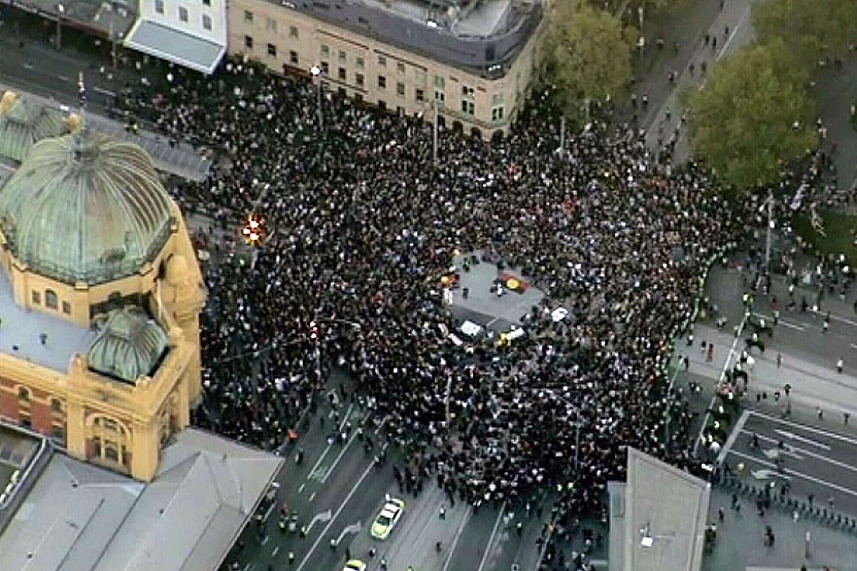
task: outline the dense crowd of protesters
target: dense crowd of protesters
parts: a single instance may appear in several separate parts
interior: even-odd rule
[[[270,448],[277,446],[334,367],[347,370],[397,441],[413,452],[414,463],[399,477],[411,488],[434,476],[451,496],[475,503],[528,497],[534,491],[555,485],[572,513],[602,509],[607,479],[624,478],[625,446],[633,446],[685,467],[690,463],[685,407],[667,393],[665,372],[673,337],[690,316],[706,263],[734,241],[743,227],[735,206],[721,197],[702,167],[692,162],[680,168],[653,160],[635,129],[612,130],[596,119],[560,152],[546,97],[538,96],[521,114],[508,137],[493,144],[443,131],[438,164],[433,165],[431,129],[419,119],[385,114],[332,95],[324,97],[320,124],[314,85],[273,76],[252,65],[232,62],[210,80],[173,70],[166,90],[126,89],[120,107],[154,122],[173,139],[199,141],[215,153],[213,173],[205,183],[179,185],[174,196],[188,212],[203,209],[228,229],[240,227],[251,212],[264,219],[266,238],[251,258],[224,250],[206,272],[209,300],[204,317],[205,398],[196,422],[233,437]],[[481,252],[482,258],[518,270],[547,296],[522,318],[529,335],[503,347],[486,341],[469,354],[444,334],[457,326],[443,302],[440,279],[448,270],[456,252]],[[556,323],[549,312],[562,304],[570,314]],[[451,391],[447,423],[447,385]],[[668,408],[676,412],[667,426]]]

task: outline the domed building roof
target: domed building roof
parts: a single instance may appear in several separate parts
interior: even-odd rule
[[[169,236],[173,219],[171,200],[158,179],[149,156],[137,145],[113,140],[85,128],[76,133],[36,143],[21,167],[0,190],[0,226],[13,254],[38,274],[67,283],[85,282],[92,285],[115,280],[133,274],[158,254]]]
[[[21,99],[11,92],[6,92],[0,101],[0,155],[4,156],[19,162],[23,161],[34,144],[40,140],[51,137],[55,137],[64,134],[65,128],[59,112],[46,106],[32,103]]]
[[[99,373],[132,383],[142,376],[153,374],[168,346],[168,338],[163,329],[139,308],[129,307],[111,313],[89,350],[87,355],[89,368]]]

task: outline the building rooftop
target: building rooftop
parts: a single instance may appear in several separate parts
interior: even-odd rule
[[[610,483],[610,569],[625,571],[697,571],[701,569],[705,526],[710,496],[710,484],[700,479],[633,448],[628,448],[627,484]]]
[[[537,0],[441,0],[432,2],[419,0],[268,0],[275,3],[358,33],[456,67],[490,78],[502,77],[538,26],[544,12],[544,4]]]
[[[95,338],[97,332],[93,329],[85,329],[65,320],[53,317],[47,314],[22,308],[15,303],[11,284],[7,276],[0,270],[0,352],[12,355],[59,372],[67,372],[72,355],[77,353],[84,355]],[[40,338],[41,333],[47,334],[46,344],[42,344]]]
[[[0,569],[27,571],[156,571],[206,571],[216,569],[225,557],[235,538],[249,519],[282,464],[282,459],[194,429],[188,429],[176,435],[175,442],[164,449],[158,476],[148,485],[115,473],[56,453],[0,538]]]

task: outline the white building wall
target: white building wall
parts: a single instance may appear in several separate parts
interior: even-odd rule
[[[140,18],[225,46],[227,41],[227,27],[226,0],[139,0],[139,14]],[[205,28],[210,23],[210,29]],[[186,14],[186,21],[182,19]]]

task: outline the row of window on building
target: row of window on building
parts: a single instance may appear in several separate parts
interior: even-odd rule
[[[63,404],[60,399],[54,397],[49,400],[49,404],[51,413],[51,430],[50,435],[57,443],[64,444],[65,440],[65,413]],[[31,404],[32,402],[32,395],[30,389],[22,386],[18,390],[18,421],[19,425],[29,430],[33,428]]]
[[[54,310],[59,310],[60,306],[58,295],[51,289],[44,290],[44,307]],[[32,305],[42,305],[42,293],[37,290],[32,290],[31,295]],[[63,314],[71,314],[71,304],[66,301],[62,301],[61,306]]]
[[[186,6],[178,5],[178,17],[181,22],[185,23],[189,23],[189,14]],[[202,14],[201,21],[204,29],[210,31],[212,30],[212,22],[211,17],[207,14]],[[165,8],[165,4],[164,0],[155,0],[155,11],[160,15],[166,15]],[[211,0],[202,0],[202,4],[206,6],[211,6]]]
[[[461,113],[472,116],[476,115],[475,89],[469,86],[461,86]],[[505,116],[504,93],[492,93],[491,112],[491,121],[502,121]],[[335,80],[348,84],[348,54],[343,50],[338,50],[338,62],[345,65],[337,67]],[[441,107],[446,103],[445,78],[439,75],[434,75],[434,99]],[[332,78],[330,62],[326,58],[331,58],[331,48],[323,43],[320,50],[321,60],[319,64],[323,75]],[[353,85],[360,90],[366,89],[366,79],[364,71],[353,71]],[[395,81],[395,95],[400,98],[407,98],[407,84],[402,81]],[[389,87],[388,76],[378,73],[376,81],[377,90],[385,90]],[[299,52],[292,50],[289,53],[289,65],[300,68]],[[415,87],[413,93],[414,101],[424,102],[426,98],[424,88]],[[415,68],[415,79],[418,84],[425,84],[425,69]],[[267,43],[267,57],[278,58],[278,48],[275,44]],[[355,70],[365,70],[365,60],[361,55],[354,58]],[[248,35],[244,37],[244,47],[251,52],[255,46],[254,38]],[[396,73],[401,77],[406,75],[406,64],[400,61],[396,63]],[[378,53],[378,67],[387,68],[387,57]],[[298,37],[297,28],[291,27],[290,36]],[[248,13],[252,22],[252,12],[245,12],[245,19]]]

